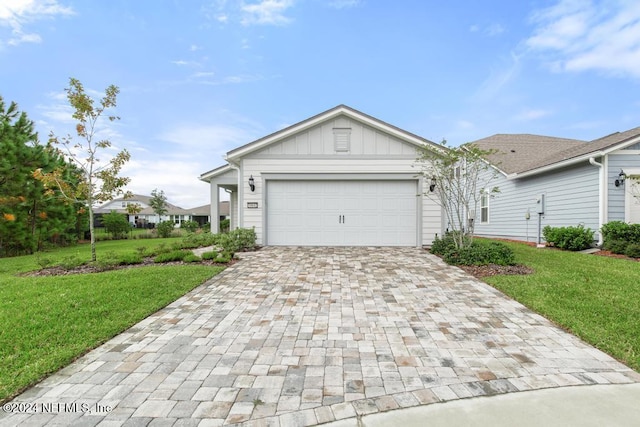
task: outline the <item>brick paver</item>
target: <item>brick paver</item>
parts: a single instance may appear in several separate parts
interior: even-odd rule
[[[0,410],[0,425],[168,425],[216,426],[243,423],[247,425],[306,426],[374,413],[463,398],[563,386],[639,382],[640,375],[485,284],[418,248],[268,248],[242,255],[242,261],[16,398],[12,403],[30,403],[37,413],[7,415]]]

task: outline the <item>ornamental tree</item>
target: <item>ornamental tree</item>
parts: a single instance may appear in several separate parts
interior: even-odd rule
[[[94,221],[94,204],[111,200],[120,195],[130,198],[131,194],[122,189],[130,182],[130,178],[119,176],[121,169],[130,159],[129,153],[125,148],[114,154],[110,150],[112,143],[107,139],[99,139],[99,126],[104,118],[110,122],[120,119],[116,116],[108,114],[108,110],[115,108],[119,88],[113,85],[108,86],[105,91],[105,96],[99,100],[98,104],[86,93],[81,82],[74,78],[70,78],[69,87],[65,89],[68,101],[74,112],[72,116],[77,122],[75,127],[77,139],[75,140],[69,135],[60,138],[51,132],[49,136],[49,145],[56,147],[71,162],[79,169],[80,174],[77,182],[72,182],[64,176],[60,168],[49,173],[39,170],[34,174],[51,190],[56,188],[70,201],[81,204],[88,210],[91,247],[91,260],[96,261],[96,251]],[[106,156],[109,159],[101,164],[102,156]]]
[[[162,221],[161,217],[168,212],[167,205],[167,198],[163,190],[158,191],[157,187],[151,193],[151,197],[149,203],[153,210],[159,217],[158,222]]]
[[[499,187],[491,187],[491,182],[497,178],[498,172],[484,159],[493,151],[483,150],[470,143],[450,148],[446,146],[447,142],[443,140],[438,151],[429,146],[420,150],[416,164],[429,188],[423,195],[435,201],[441,206],[447,222],[447,231],[451,232],[456,248],[461,249],[471,245],[474,234],[474,227],[481,197],[488,197],[499,192]]]

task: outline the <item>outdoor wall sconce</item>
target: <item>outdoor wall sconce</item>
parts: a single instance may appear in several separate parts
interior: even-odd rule
[[[432,177],[431,180],[429,187],[429,191],[432,192],[434,192],[436,185],[436,178],[434,177]]]
[[[253,176],[251,175],[248,181],[249,189],[250,187],[251,192],[254,192],[255,190],[255,182]]]
[[[619,187],[623,185],[624,185],[625,180],[626,176],[623,170],[622,169],[618,175],[618,177],[614,182],[615,187]]]

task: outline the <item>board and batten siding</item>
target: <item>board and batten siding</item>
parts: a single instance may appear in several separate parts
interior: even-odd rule
[[[502,174],[490,184],[499,187],[500,192],[491,196],[489,203],[489,223],[481,223],[479,205],[476,209],[476,219],[475,234],[480,236],[506,238],[527,241],[538,241],[538,205],[536,201],[541,194],[545,194],[545,212],[540,219],[541,229],[548,225],[554,227],[583,225],[597,232],[599,227],[599,193],[598,189],[599,171],[597,167],[585,163],[580,165],[527,178],[508,180]],[[525,218],[527,211],[531,215],[529,220]]]
[[[259,152],[251,154],[250,158],[267,158],[295,156],[316,156],[320,155],[341,156],[377,156],[386,155],[407,157],[411,159],[416,159],[416,148],[385,133],[376,130],[362,123],[346,117],[340,117],[320,124],[267,147]],[[336,152],[334,144],[334,129],[350,129],[350,146],[348,152]]]
[[[608,154],[608,161],[607,182],[608,202],[608,206],[606,222],[613,221],[625,221],[625,186],[615,187],[614,183],[618,176],[621,170],[636,169],[640,169],[640,153],[637,152],[640,150],[640,143],[623,150],[621,150]],[[633,150],[636,152],[629,152]]]

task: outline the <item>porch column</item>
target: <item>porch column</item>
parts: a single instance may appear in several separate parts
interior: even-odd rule
[[[210,201],[211,199],[210,214],[210,228],[212,234],[216,234],[220,232],[219,227],[219,217],[220,189],[218,185],[212,182],[211,183],[211,194]]]

